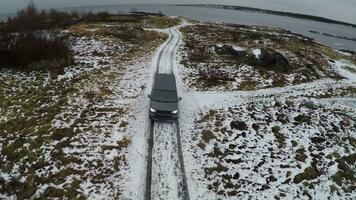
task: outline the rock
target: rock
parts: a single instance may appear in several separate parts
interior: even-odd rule
[[[267,184],[271,182],[275,182],[278,180],[272,175],[270,176],[266,179]]]
[[[224,51],[228,52],[236,57],[237,59],[241,59],[245,58],[248,54],[247,55],[247,51],[243,50],[239,51],[240,50],[237,50],[230,45],[225,45],[222,47]]]
[[[281,197],[286,197],[286,194],[282,192],[279,194]]]
[[[307,101],[302,104],[302,105],[307,108],[310,109],[314,109],[312,110],[317,109],[317,107],[313,101]]]
[[[280,53],[276,51],[271,49],[267,50],[263,48],[261,48],[260,51],[261,51],[260,55],[258,59],[258,62],[260,66],[269,70],[286,72],[287,71],[289,70],[290,66],[290,64],[288,60]]]
[[[263,184],[261,190],[271,189],[270,188],[268,185],[264,184],[264,186]]]
[[[253,66],[254,64],[255,66],[258,62],[254,55],[250,53],[245,50],[239,50],[230,45],[223,45],[220,49],[219,51],[222,53],[230,54],[232,56],[239,62],[237,63],[241,63]],[[217,49],[219,49],[218,47]]]
[[[276,101],[274,105],[275,106],[279,107],[282,106],[282,103],[278,101]]]
[[[241,158],[237,159],[226,159],[227,164],[228,163],[232,163],[235,164],[235,165],[243,162]]]
[[[326,139],[325,138],[317,137],[312,137],[311,140],[313,143],[321,143],[325,141]]]
[[[293,140],[291,140],[291,143],[293,147],[296,147],[298,145],[297,141]]]
[[[284,169],[289,168],[291,168],[291,166],[287,164],[286,165],[282,164],[281,163],[280,168]]]
[[[240,174],[237,172],[236,172],[233,177],[233,179],[237,180],[238,178],[239,180]]]
[[[282,184],[289,184],[291,180],[291,178],[286,179],[283,183],[282,181]],[[287,175],[287,177],[288,177],[288,176]]]
[[[260,126],[254,123],[253,122],[252,127],[256,132],[258,130]]]

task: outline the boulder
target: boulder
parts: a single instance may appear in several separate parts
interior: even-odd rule
[[[258,62],[260,66],[269,70],[280,71],[285,72],[289,70],[290,66],[290,64],[288,60],[280,53],[272,49],[268,49],[261,48],[260,51],[261,51],[260,55],[258,59]]]
[[[238,63],[242,64],[246,64],[252,66],[254,66],[258,64],[258,62],[256,58],[252,53],[245,50],[241,50],[237,49],[230,45],[225,45],[221,48],[223,48],[223,51],[228,53],[234,57]]]
[[[221,49],[222,52],[227,53],[233,55],[238,59],[245,58],[247,55],[247,51],[243,50],[237,50],[230,45],[226,45],[226,44],[222,46]]]

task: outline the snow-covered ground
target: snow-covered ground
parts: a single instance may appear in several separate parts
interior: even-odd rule
[[[0,183],[7,188],[0,187],[0,199],[15,199],[20,197],[14,195],[21,187],[25,188],[24,198],[33,192],[35,198],[57,197],[65,193],[67,198],[110,199],[144,199],[146,186],[147,140],[150,130],[150,122],[148,116],[149,100],[146,96],[150,93],[155,72],[173,73],[177,76],[178,94],[182,97],[179,120],[182,136],[183,153],[189,191],[191,200],[284,198],[289,199],[356,199],[355,181],[356,102],[355,97],[356,77],[356,65],[344,60],[337,60],[328,64],[345,79],[324,78],[306,83],[282,87],[266,88],[272,82],[253,72],[252,66],[242,66],[235,81],[244,80],[243,74],[251,73],[249,77],[257,78],[261,85],[254,90],[239,91],[237,85],[230,88],[216,86],[208,91],[199,89],[187,84],[186,79],[194,78],[181,63],[184,52],[181,48],[186,41],[179,28],[188,25],[185,21],[182,26],[165,29],[149,29],[171,35],[156,51],[155,55],[147,54],[129,61],[118,61],[131,45],[117,44],[105,38],[80,37],[75,40],[76,66],[66,69],[66,74],[52,82],[47,75],[40,81],[33,82],[38,75],[15,75],[3,70],[0,85],[18,85],[7,89],[0,94],[6,94],[6,105],[20,97],[10,95],[18,91],[20,95],[31,95],[31,87],[26,91],[26,86],[36,84],[35,89],[49,87],[50,91],[42,94],[40,105],[23,102],[23,108],[33,104],[38,112],[49,110],[42,118],[46,119],[55,114],[52,120],[42,126],[31,120],[37,114],[22,121],[13,121],[9,126],[25,123],[36,123],[36,127],[25,129],[30,139],[22,145],[18,132],[0,134],[1,160]],[[176,127],[174,123],[154,123],[154,137],[152,191],[152,199],[181,199],[180,183],[182,178],[177,151]],[[19,105],[0,107],[0,123],[4,124],[25,114],[20,112]],[[14,164],[10,161],[18,157],[21,161]],[[228,73],[234,73],[234,68],[226,67]],[[234,49],[241,50],[245,48],[235,45]],[[252,51],[258,57],[260,52]],[[43,133],[43,139],[37,135]],[[9,190],[17,190],[10,194]]]
[[[174,123],[155,123],[154,127],[154,141],[152,175],[152,199],[162,200],[167,199],[180,199],[181,190],[180,185],[181,179],[181,175],[178,157],[177,141],[177,137],[176,135],[177,131]]]
[[[264,27],[245,27],[237,25],[231,25],[207,23],[194,24],[196,25],[187,26],[181,30],[184,34],[186,41],[181,48],[181,52],[182,57],[180,61],[184,66],[181,70],[181,74],[190,89],[202,91],[248,91],[267,88],[289,86],[304,83],[309,83],[320,79],[341,77],[335,71],[332,66],[337,61],[342,59],[355,61],[355,56],[347,56],[327,47],[293,34],[286,34],[287,32],[283,30]]]
[[[156,122],[153,128],[154,132],[153,149],[152,178],[151,187],[152,199],[181,199],[182,190],[181,181],[182,183],[182,178],[177,150],[177,131],[175,123]],[[147,157],[142,157],[143,155],[147,155],[147,141],[149,130],[148,107],[148,103],[142,103],[137,107],[141,112],[136,114],[138,115],[140,126],[145,128],[141,129],[143,135],[139,136],[143,138],[136,138],[137,141],[133,140],[133,152],[128,156],[133,160],[129,161],[130,167],[126,186],[123,195],[124,199],[144,199],[144,193],[146,185],[145,180],[146,172],[145,170]],[[151,79],[146,90],[147,95],[151,92],[151,84],[153,83],[154,73],[172,73],[172,67],[176,53],[177,48],[180,41],[180,36],[177,31],[179,26],[168,29],[161,30],[159,29],[150,29],[169,34],[169,37],[166,42],[161,45],[151,63]],[[145,144],[139,143],[136,141],[145,142]],[[144,100],[147,102],[147,98]]]
[[[345,78],[344,80],[322,79],[308,83],[273,88],[248,91],[201,91],[193,86],[187,85],[186,78],[193,78],[186,71],[186,67],[179,63],[187,52],[181,51],[175,70],[178,77],[178,85],[183,99],[180,105],[180,122],[183,134],[183,145],[189,189],[191,193],[191,199],[281,199],[352,199],[356,198],[354,175],[355,169],[355,122],[356,104],[354,92],[344,94],[351,95],[344,98],[337,96],[343,94],[343,90],[354,90],[356,86],[355,73],[355,65],[347,61],[339,60],[331,64],[335,71]],[[329,95],[330,97],[322,99],[318,98]],[[260,52],[253,52],[257,57]]]
[[[76,61],[75,66],[67,67],[65,73],[54,80],[49,79],[47,74],[34,73],[30,75],[23,73],[2,69],[0,83],[6,90],[0,89],[1,93],[0,97],[5,101],[0,108],[0,113],[5,116],[1,118],[1,129],[9,132],[0,134],[1,146],[0,199],[45,198],[71,199],[75,198],[94,199],[112,199],[121,198],[129,185],[136,186],[135,179],[130,179],[131,171],[137,168],[145,174],[135,178],[145,177],[146,136],[148,125],[148,100],[145,92],[147,87],[151,83],[154,71],[151,67],[152,47],[158,46],[162,39],[158,36],[154,40],[140,43],[147,46],[147,50],[139,52],[140,57],[129,55],[132,59],[120,59],[128,54],[134,45],[104,37],[99,35],[93,36],[71,36]],[[26,134],[25,140],[19,136]],[[145,184],[140,179],[138,184]],[[6,91],[13,88],[13,92]],[[135,195],[142,193],[135,191]],[[18,122],[23,125],[16,126]],[[15,156],[11,151],[17,152]]]

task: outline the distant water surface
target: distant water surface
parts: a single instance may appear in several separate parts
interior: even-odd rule
[[[313,38],[318,42],[327,45],[336,49],[343,49],[356,51],[356,41],[352,41],[344,39],[327,36],[320,34],[311,33],[310,31],[315,31],[321,33],[325,33],[337,36],[352,38],[356,38],[356,28],[341,25],[331,24],[282,16],[242,11],[217,9],[213,8],[184,7],[169,5],[147,5],[141,4],[139,5],[121,5],[99,6],[95,6],[75,8],[69,8],[65,10],[90,11],[96,12],[103,11],[107,11],[112,13],[127,12],[134,10],[149,12],[161,12],[166,15],[175,16],[183,16],[194,20],[216,22],[222,22],[249,25],[258,25],[282,28],[300,34]]]
[[[268,26],[286,29],[296,33],[304,35],[308,37],[314,38],[316,42],[327,45],[336,49],[352,50],[356,52],[356,41],[353,41],[340,38],[336,38],[324,35],[321,33],[325,33],[341,37],[352,38],[356,38],[356,28],[341,25],[331,24],[282,16],[233,10],[227,10],[211,8],[187,7],[168,5],[137,4],[135,5],[117,5],[95,6],[68,8],[60,9],[65,11],[74,10],[82,12],[91,11],[95,12],[106,11],[113,13],[124,12],[128,12],[133,10],[149,12],[161,12],[166,15],[175,16],[182,16],[194,20],[216,22],[222,22],[249,25],[257,25]],[[321,34],[316,34],[309,31],[317,32]]]

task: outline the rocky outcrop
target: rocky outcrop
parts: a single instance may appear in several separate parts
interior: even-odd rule
[[[266,70],[280,72],[287,72],[290,68],[290,64],[288,60],[280,53],[273,49],[266,49],[262,48],[257,50],[260,50],[260,54],[257,56],[252,52],[244,50],[239,50],[235,48],[231,45],[225,45],[227,44],[220,46],[216,46],[216,50],[218,53],[229,54],[233,56],[236,60],[238,63],[253,66],[257,66],[261,67]]]
[[[288,60],[280,53],[272,49],[266,49],[262,48],[261,50],[260,48],[260,55],[258,59],[258,62],[260,66],[269,70],[285,72],[289,70],[290,68],[290,64]]]
[[[220,47],[217,47],[217,51],[221,53],[228,54],[234,57],[239,64],[246,64],[251,66],[255,66],[258,63],[256,58],[252,53],[245,50],[239,50],[235,48],[231,45],[226,45],[226,44]]]

